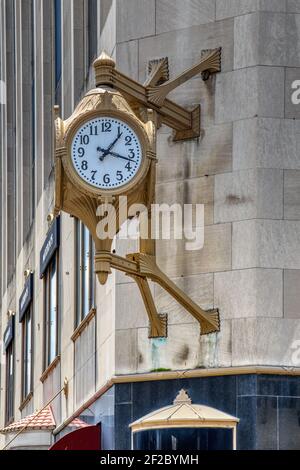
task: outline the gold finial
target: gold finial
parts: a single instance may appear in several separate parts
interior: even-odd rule
[[[115,67],[116,64],[115,63],[114,59],[108,55],[105,51],[102,51],[102,52],[98,58],[96,59],[95,60],[93,64],[94,68],[98,67],[99,66],[108,66]]]
[[[175,399],[173,403],[175,404],[179,404],[186,403],[191,404],[191,400],[187,393],[184,389],[181,389]]]

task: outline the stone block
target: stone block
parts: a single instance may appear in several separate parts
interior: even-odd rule
[[[158,184],[156,187],[156,204],[169,204],[170,206],[174,204],[179,204],[181,209],[182,214],[181,223],[184,223],[184,213],[185,209],[183,205],[188,204],[193,205],[192,209],[193,221],[195,221],[196,215],[196,211],[195,204],[204,205],[204,221],[205,225],[213,224],[214,198],[214,177],[210,176],[207,177],[193,178],[185,180],[180,180],[176,182],[169,182]]]
[[[295,104],[292,100],[294,94],[300,88],[297,85],[297,89],[293,88],[294,82],[299,81],[300,79],[300,67],[298,68],[287,68],[285,71],[285,117],[291,119],[296,119],[300,120],[300,104]],[[299,93],[298,93],[296,98],[299,98]]]
[[[231,224],[219,224],[205,227],[204,236],[204,246],[202,250],[187,251],[185,247],[185,240],[159,240],[157,243],[157,259],[159,267],[171,277],[176,277],[202,273],[209,272],[223,271],[231,269]]]
[[[300,269],[300,254],[299,250],[300,236],[300,221],[276,220],[251,220],[233,223],[232,244],[232,263],[233,269],[239,269],[255,267],[287,269]]]
[[[168,31],[181,29],[196,25],[204,24],[215,20],[215,0],[191,0],[158,0],[156,3],[156,34]]]
[[[116,286],[115,301],[115,307],[116,311],[115,316],[115,330],[127,330],[131,328],[146,327],[149,325],[148,316],[137,284],[134,282],[132,283],[121,284]]]
[[[216,123],[228,122],[257,116],[262,117],[283,117],[284,113],[284,69],[277,67],[250,67],[232,72],[218,74],[216,86]]]
[[[257,360],[257,318],[241,318],[232,320],[232,366],[255,365]]]
[[[202,176],[223,173],[232,169],[232,123],[210,127],[204,131],[204,134],[200,141],[196,140],[181,142],[173,142],[171,135],[164,133],[159,133],[157,144],[157,155],[158,159],[157,170],[157,179],[158,183],[165,183],[168,181],[181,180],[191,178],[197,178]]]
[[[137,363],[138,359],[137,348],[138,329],[128,329],[124,330],[117,330],[115,334],[115,354],[116,374],[122,374],[137,373]]]
[[[286,5],[284,0],[220,0],[216,0],[216,20],[232,17],[238,16],[257,11],[286,12]],[[298,1],[296,0],[290,0],[293,1]]]
[[[130,42],[118,43],[116,46],[116,60],[117,68],[124,74],[128,76],[137,81],[138,81],[138,41],[128,41]]]
[[[235,122],[233,128],[233,167],[236,171],[237,169],[256,168],[271,168],[294,169],[300,169],[300,162],[299,158],[300,146],[300,121],[264,118],[257,119],[253,118]]]
[[[128,0],[125,2],[122,0],[117,0],[116,9],[116,38],[118,43],[128,41],[132,39],[142,38],[147,36],[151,36],[155,34],[155,0]]]
[[[284,318],[300,318],[300,270],[285,270],[284,273]]]
[[[283,317],[282,306],[282,297],[283,293],[282,280],[282,270],[252,269],[246,269],[244,270],[230,271],[222,273],[215,273],[214,278],[214,306],[220,309],[221,320],[226,319],[260,317]],[[269,295],[272,291],[272,296]]]
[[[299,0],[286,0],[287,4],[287,12],[292,13],[300,13],[300,5]]]
[[[289,170],[284,172],[284,218],[292,220],[300,220],[300,171],[294,170]]]
[[[215,223],[227,222],[246,219],[257,218],[281,219],[283,215],[283,200],[282,196],[283,190],[283,172],[280,170],[252,170],[229,173],[215,176],[215,194],[214,219]]]

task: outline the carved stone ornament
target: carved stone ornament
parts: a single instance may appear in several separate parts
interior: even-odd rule
[[[95,245],[95,270],[100,284],[105,284],[112,268],[122,271],[133,278],[139,287],[149,319],[149,337],[163,337],[167,335],[167,314],[158,314],[152,294],[148,283],[148,279],[159,284],[199,321],[202,335],[218,331],[220,327],[218,309],[205,311],[196,304],[165,275],[156,264],[155,251],[155,239],[140,239],[139,253],[129,254],[124,258],[112,253],[112,237],[102,239],[97,236],[97,224],[103,219],[104,215],[97,215],[97,209],[100,204],[112,204],[117,214],[114,235],[118,233],[123,222],[129,217],[127,213],[123,219],[118,216],[124,212],[118,196],[126,196],[128,208],[134,204],[142,204],[149,208],[155,201],[156,159],[156,136],[157,128],[161,122],[171,125],[182,138],[193,137],[199,132],[200,118],[165,98],[168,91],[175,88],[174,80],[166,87],[169,82],[157,85],[166,74],[166,60],[159,61],[151,70],[152,76],[148,79],[145,87],[115,70],[115,63],[112,58],[103,53],[94,63],[97,87],[86,94],[79,103],[70,117],[64,121],[58,115],[60,110],[55,106],[55,216],[62,210],[81,220],[91,232]],[[121,122],[130,127],[140,144],[140,165],[136,173],[128,182],[116,187],[99,188],[85,180],[76,169],[72,155],[72,143],[79,130],[92,120],[108,116],[115,122]],[[196,66],[197,74],[206,70],[213,72],[217,71],[217,63],[220,58],[220,49],[210,53],[201,60],[201,66]],[[113,154],[111,145],[99,156],[102,161],[108,153]],[[159,100],[155,98],[159,87],[163,87]],[[177,79],[180,85],[184,80],[184,73]],[[189,79],[194,73],[190,69],[186,75]],[[149,216],[149,233],[151,233],[151,220]],[[114,156],[129,159],[115,153]],[[105,215],[109,220],[109,211]],[[197,130],[193,127],[197,122]]]

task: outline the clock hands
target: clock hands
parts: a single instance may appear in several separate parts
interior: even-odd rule
[[[136,163],[136,161],[132,159],[121,155],[115,152],[113,152],[109,150],[105,155],[109,154],[118,158],[119,158]],[[105,149],[101,148],[102,147],[97,147],[97,151],[106,152]],[[100,158],[100,160],[103,160],[103,153]]]
[[[100,149],[100,147],[97,148],[98,151],[102,151],[103,153],[99,158],[102,162],[104,158],[104,157],[110,153],[110,151],[114,146],[121,136],[122,136],[123,132],[120,132],[119,128],[118,130],[118,134],[115,140],[111,143],[107,149]]]

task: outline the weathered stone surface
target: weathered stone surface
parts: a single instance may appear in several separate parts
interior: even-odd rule
[[[115,326],[116,330],[127,330],[131,328],[148,327],[148,317],[140,292],[136,283],[129,283],[118,285],[116,288],[115,297],[116,295],[115,306],[116,311],[115,320]]]
[[[212,126],[205,130],[202,139],[198,141],[173,142],[171,135],[164,133],[159,133],[157,145],[157,155],[158,159],[157,170],[157,179],[158,183],[164,183],[168,181],[181,180],[189,178],[193,178],[231,171],[232,165],[232,123],[222,125]]]
[[[300,270],[285,270],[284,273],[284,318],[300,318]]]
[[[286,12],[286,5],[284,0],[220,0],[216,0],[216,18],[217,20],[234,16],[242,15],[260,10],[261,11]],[[287,0],[292,2],[298,0]]]
[[[292,98],[293,94],[298,90],[299,90],[299,86],[297,86],[297,89],[293,88],[294,81],[300,81],[300,68],[287,68],[285,72],[285,117],[287,118],[296,119],[300,120],[300,105],[293,103]],[[296,97],[299,98],[299,92]]]
[[[204,236],[204,246],[202,250],[188,251],[185,250],[185,240],[161,240],[157,242],[157,258],[159,266],[171,277],[176,277],[207,272],[222,271],[231,269],[231,224],[220,224],[205,227]]]
[[[116,62],[118,70],[119,70],[126,75],[138,81],[138,41],[127,41],[129,42],[119,43],[116,46]]]
[[[284,219],[300,220],[300,171],[291,170],[284,172]]]
[[[116,9],[116,39],[118,43],[128,41],[132,39],[140,38],[153,35],[155,34],[155,0],[128,0],[125,2],[122,0],[117,0]]]
[[[300,161],[299,157],[300,151],[300,122],[295,120],[262,118],[258,119],[254,118],[235,122],[233,128],[233,169],[260,168],[272,168],[295,169],[300,169]]]
[[[282,295],[283,291],[282,280],[282,270],[254,269],[246,269],[244,270],[230,271],[222,273],[215,273],[214,278],[214,305],[219,308],[222,321],[224,319],[258,317],[283,317],[282,304]]]
[[[282,197],[283,189],[283,172],[280,170],[264,170],[249,170],[236,172],[215,176],[215,204],[214,219],[215,223],[255,218],[281,219],[283,215],[283,201]]]
[[[232,246],[232,261],[233,269],[241,269],[253,267],[257,267],[287,269],[300,269],[300,254],[299,250],[300,236],[300,221],[264,220],[251,220],[233,223]]]
[[[214,176],[207,177],[193,178],[185,180],[158,184],[156,188],[156,203],[161,204],[165,203],[170,205],[175,204],[180,204],[182,215],[182,223],[184,218],[184,204],[193,204],[193,219],[195,220],[196,204],[204,204],[204,209],[205,225],[213,224],[214,198]]]
[[[136,373],[137,369],[137,363],[138,359],[137,352],[137,347],[138,329],[127,329],[125,330],[117,330],[115,334],[115,352],[116,370],[116,374]]]
[[[287,4],[287,12],[294,13],[300,13],[300,7],[299,0],[286,0]]]
[[[216,92],[216,123],[233,121],[253,117],[257,115],[261,117],[283,117],[284,113],[284,69],[277,67],[249,67],[249,68],[237,70],[233,72],[223,73],[217,75]]]
[[[241,318],[239,319],[232,320],[232,366],[253,365],[257,363],[257,318]]]
[[[185,28],[196,25],[204,24],[215,20],[215,0],[156,0],[156,34],[159,34],[163,32]]]

